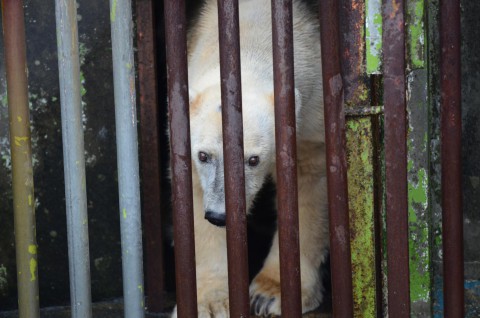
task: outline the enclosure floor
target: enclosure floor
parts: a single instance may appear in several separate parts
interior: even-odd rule
[[[119,299],[106,302],[94,303],[93,306],[93,318],[123,318],[123,301]],[[70,307],[68,305],[64,307],[50,307],[41,309],[40,318],[67,318],[71,317]],[[303,315],[303,318],[329,318],[331,315],[328,308],[319,309],[321,310]],[[171,311],[171,308],[162,313],[146,313],[145,318],[168,318]],[[9,311],[7,312],[0,312],[0,318],[18,318],[18,311]],[[173,305],[173,302],[167,301],[168,304],[172,304],[169,307]]]

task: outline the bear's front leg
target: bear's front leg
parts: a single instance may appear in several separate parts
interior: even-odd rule
[[[307,155],[303,153],[307,160],[299,160],[298,169],[299,221],[300,258],[302,305],[302,313],[316,309],[321,303],[323,299],[323,289],[322,278],[320,274],[320,266],[326,259],[329,244],[326,189],[326,184],[323,147],[314,147],[306,147],[309,151],[316,150],[314,154]],[[250,286],[251,309],[254,314],[262,316],[280,315],[281,311],[278,230],[274,237],[271,249],[262,269],[254,279]],[[300,146],[298,150],[301,156],[304,149]]]
[[[221,228],[213,225],[204,219],[203,197],[203,193],[195,174],[194,173],[193,184],[195,247],[197,295],[198,311],[198,317],[202,317],[224,318],[229,317],[228,284],[228,272],[226,241],[226,233],[225,228]],[[172,318],[177,318],[176,306],[172,314]]]

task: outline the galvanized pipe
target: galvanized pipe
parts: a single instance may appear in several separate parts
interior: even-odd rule
[[[185,4],[185,0],[165,0],[164,5],[167,67],[167,77],[170,133],[172,184],[172,200],[175,252],[176,283],[177,303],[177,317],[197,317],[196,277],[193,214],[192,174],[190,139],[187,58]]]
[[[461,90],[461,68],[460,4],[458,0],[445,0],[440,2],[440,27],[441,61],[440,75],[441,81],[441,140],[442,198],[443,218],[442,222],[443,246],[444,311],[445,317],[464,317],[464,290],[463,223],[462,194],[462,173],[461,154],[462,142]]]
[[[297,172],[295,103],[294,92],[293,35],[292,0],[272,0],[272,32],[273,54],[274,90],[275,110],[276,168],[277,173],[278,227],[280,258],[281,292],[281,303],[282,315],[286,317],[300,317],[302,310],[301,297],[299,237],[298,196]]]
[[[60,92],[62,127],[63,151],[67,221],[70,285],[70,297],[72,317],[91,317],[92,313],[91,302],[90,269],[88,225],[84,145],[82,117],[80,71],[76,1],[72,0],[56,0],[56,18]]]
[[[114,82],[115,112],[117,147],[117,159],[120,208],[124,299],[124,315],[129,318],[144,317],[144,299],[142,239],[140,205],[139,174],[137,128],[135,78],[133,43],[133,29],[131,0],[122,1],[110,0],[110,10]]]
[[[390,317],[406,317],[410,315],[409,278],[408,225],[407,177],[406,120],[406,104],[405,65],[404,1],[400,0],[384,1],[383,18],[383,44],[384,85],[385,141],[386,178],[386,210],[387,244],[388,290],[388,311]]]
[[[26,57],[25,31],[23,1],[9,0],[2,0],[2,14],[5,55],[10,132],[10,144],[12,160],[12,177],[16,255],[19,318],[32,318],[39,317],[39,302],[37,260],[37,253],[34,192],[32,158],[30,132],[30,122],[28,96]]]
[[[241,77],[238,0],[218,0],[219,38],[221,82],[222,104],[222,117],[223,139],[225,191],[228,268],[229,302],[231,317],[248,317],[250,312],[248,263],[247,240],[247,231],[245,189],[242,110]]]
[[[148,312],[161,312],[164,306],[164,282],[165,278],[163,258],[161,201],[159,135],[160,131],[159,124],[157,89],[155,27],[153,12],[154,12],[153,0],[136,0],[137,61],[140,116],[140,146],[142,154],[141,159],[142,198],[145,241],[145,251],[146,269],[145,288]]]
[[[339,8],[336,0],[319,1],[319,8],[321,39],[322,63],[324,102],[324,112],[327,160],[327,175],[330,230],[330,251],[332,274],[332,300],[334,317],[353,317],[352,271],[351,266],[351,254],[350,247],[348,193],[347,184],[347,171],[345,129],[344,94],[340,60]]]

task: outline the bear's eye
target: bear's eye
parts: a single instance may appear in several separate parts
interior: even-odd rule
[[[209,158],[209,156],[204,152],[199,152],[198,155],[198,159],[202,162],[207,162]]]
[[[259,162],[259,157],[257,156],[251,156],[248,160],[248,165],[252,167],[257,166]]]

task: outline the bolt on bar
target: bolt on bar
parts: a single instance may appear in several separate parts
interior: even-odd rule
[[[25,32],[23,1],[13,0],[2,0],[2,13],[5,54],[10,131],[10,142],[12,161],[12,176],[14,215],[14,222],[16,253],[19,318],[34,318],[39,317],[39,301],[38,282],[35,207],[31,144],[30,135],[30,123],[27,80]]]
[[[172,200],[175,252],[176,283],[177,303],[177,317],[197,317],[196,277],[194,231],[193,220],[193,203],[189,113],[186,31],[185,0],[165,0],[164,5],[167,66],[167,78],[170,133],[172,179]]]
[[[386,216],[387,238],[388,296],[388,309],[390,317],[408,317],[410,313],[409,280],[408,227],[407,175],[406,142],[406,106],[405,63],[404,0],[394,0],[384,3],[383,18],[383,44],[384,80],[385,146],[386,174]]]
[[[443,251],[444,309],[445,317],[464,317],[464,310],[463,227],[462,192],[461,139],[461,71],[460,60],[461,56],[460,35],[460,4],[458,0],[443,0],[440,5],[441,81],[441,137],[442,195],[443,219],[442,223],[443,231]]]
[[[238,0],[219,0],[218,5],[220,62],[221,80],[224,165],[226,218],[227,228],[228,277],[230,316],[235,317],[248,317],[250,313],[247,237],[244,164],[243,135],[240,52]]]
[[[124,315],[129,318],[144,317],[143,268],[141,219],[140,208],[139,173],[136,107],[135,78],[133,46],[133,34],[132,9],[130,0],[122,1],[110,0],[110,14],[112,38],[112,46],[114,81],[115,113],[117,148],[117,158],[120,208],[124,301]]]
[[[138,78],[140,117],[140,145],[142,153],[141,161],[142,198],[144,219],[146,272],[146,283],[147,307],[149,312],[161,312],[164,305],[164,274],[161,211],[161,194],[160,179],[161,181],[159,142],[159,125],[157,86],[155,33],[153,0],[136,0],[136,19]]]
[[[330,253],[332,273],[332,300],[334,317],[353,317],[353,305],[351,259],[350,245],[348,196],[347,181],[347,165],[345,149],[345,129],[344,96],[340,62],[339,39],[339,9],[337,0],[319,1],[322,59],[325,129],[327,157],[327,171],[329,214],[330,224]]]
[[[278,209],[278,227],[280,258],[281,292],[281,305],[282,315],[286,317],[300,317],[302,312],[299,249],[298,186],[297,180],[296,153],[296,131],[294,85],[292,0],[272,0],[272,29],[275,119],[276,158]]]
[[[64,170],[68,241],[70,281],[70,290],[72,317],[92,317],[91,299],[89,246],[87,204],[84,147],[80,85],[80,69],[78,45],[78,35],[76,1],[72,0],[56,0],[56,19],[61,109]]]

